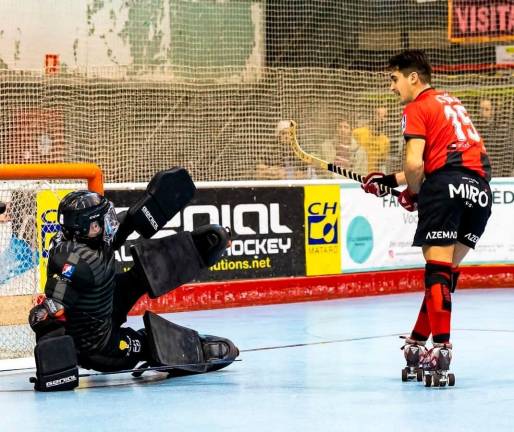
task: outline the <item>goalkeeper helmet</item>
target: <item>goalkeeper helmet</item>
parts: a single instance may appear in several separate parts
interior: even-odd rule
[[[84,242],[89,242],[93,240],[89,234],[92,223],[98,223],[102,233],[101,239],[108,244],[111,243],[118,228],[119,224],[113,205],[108,199],[98,193],[85,190],[79,190],[68,194],[62,199],[58,207],[58,221],[66,238],[70,239],[74,238]],[[100,240],[100,234],[93,239]]]

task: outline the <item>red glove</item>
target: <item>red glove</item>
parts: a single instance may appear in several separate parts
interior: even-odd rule
[[[398,198],[398,201],[401,206],[407,210],[411,212],[417,211],[418,205],[417,203],[418,199],[418,195],[413,193],[407,188],[401,192]]]
[[[363,180],[361,187],[366,193],[371,193],[379,197],[387,196],[387,192],[381,190],[379,185],[380,181],[385,177],[385,173],[376,172],[372,172],[367,175]]]

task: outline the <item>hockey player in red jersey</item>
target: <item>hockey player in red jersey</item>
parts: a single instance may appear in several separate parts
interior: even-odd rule
[[[425,271],[425,294],[417,320],[403,347],[407,364],[401,375],[404,381],[416,377],[420,380],[424,374],[426,385],[453,385],[455,381],[454,375],[448,373],[452,352],[450,333],[452,304],[451,295],[455,289],[459,273],[458,266],[470,249],[474,248],[484,231],[491,212],[492,197],[489,183],[491,176],[490,165],[484,143],[460,100],[444,91],[438,91],[431,86],[431,67],[424,53],[418,50],[406,50],[391,58],[389,62],[391,89],[405,106],[401,124],[407,147],[403,172],[386,175],[382,173],[371,173],[366,176],[363,189],[378,196],[383,195],[377,184],[393,187],[407,185],[399,197],[399,203],[408,211],[418,211],[418,224],[412,245],[421,247],[426,262]],[[433,346],[428,352],[425,344],[431,334]],[[419,367],[421,361],[425,373]]]

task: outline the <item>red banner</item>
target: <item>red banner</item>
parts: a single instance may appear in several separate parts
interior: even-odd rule
[[[451,42],[465,43],[470,42],[478,43],[485,42],[514,40],[514,0],[448,0],[448,37]]]

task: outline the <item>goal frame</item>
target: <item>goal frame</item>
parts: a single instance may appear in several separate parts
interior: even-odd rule
[[[74,180],[87,181],[87,188],[91,191],[103,194],[104,190],[103,172],[99,166],[93,163],[31,163],[27,164],[0,164],[0,180],[5,181],[19,181]],[[40,291],[38,286],[37,291],[31,294],[26,293],[22,294],[11,294],[7,292],[5,295],[0,296],[0,330],[7,331],[12,327],[28,326],[27,321],[28,313]],[[0,358],[6,357],[0,351]],[[33,347],[26,347],[31,351]]]
[[[88,182],[88,189],[95,192],[102,194],[104,193],[103,173],[100,167],[93,163],[32,163],[28,164],[0,164],[0,180],[35,180],[58,179],[86,179]]]

